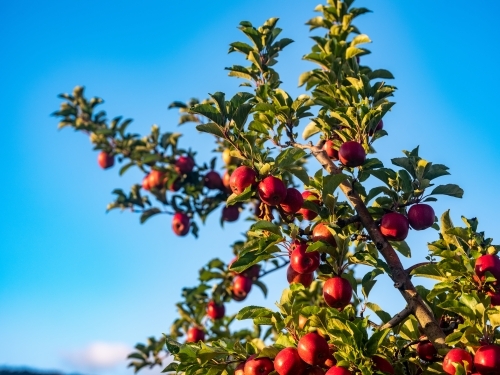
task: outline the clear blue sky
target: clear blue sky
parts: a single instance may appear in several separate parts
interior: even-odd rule
[[[104,213],[114,187],[127,188],[140,177],[133,173],[119,179],[116,168],[105,172],[97,168],[96,155],[86,137],[68,130],[56,131],[56,120],[48,115],[59,107],[58,93],[70,91],[76,84],[86,85],[88,94],[102,96],[109,116],[122,115],[135,118],[132,129],[145,133],[154,122],[164,129],[177,130],[176,113],[167,110],[168,103],[217,91],[236,92],[238,81],[227,77],[226,66],[242,62],[238,55],[227,55],[228,44],[242,38],[236,27],[241,19],[259,24],[269,17],[280,17],[284,36],[297,40],[281,55],[279,67],[285,89],[298,95],[297,76],[312,65],[299,60],[311,47],[305,22],[312,14],[316,1],[252,0],[207,2],[135,1],[89,1],[82,3],[56,0],[48,2],[22,0],[0,3],[0,104],[2,139],[0,158],[2,165],[0,241],[0,365],[22,366],[109,375],[132,373],[122,367],[88,366],[87,355],[98,342],[118,352],[151,335],[166,332],[175,315],[174,305],[184,285],[194,285],[198,269],[211,257],[231,258],[228,245],[246,229],[243,221],[227,225],[226,232],[218,227],[218,216],[202,229],[200,239],[174,237],[170,229],[170,218],[156,217],[142,227],[132,213]],[[391,70],[396,78],[397,104],[384,121],[390,136],[378,143],[379,158],[389,164],[389,158],[399,156],[401,150],[421,145],[421,154],[430,160],[448,165],[453,175],[442,180],[459,184],[466,190],[463,201],[444,197],[434,207],[439,216],[449,206],[456,222],[462,215],[479,217],[481,229],[498,238],[500,132],[497,100],[500,81],[498,70],[500,31],[497,20],[500,9],[498,1],[419,1],[361,0],[358,4],[370,7],[375,13],[361,17],[358,26],[373,39],[372,54],[362,62]],[[184,145],[190,145],[208,159],[211,150],[206,137],[185,125]],[[257,289],[248,302],[272,305],[285,285],[285,273],[273,275],[270,296],[265,302]],[[426,243],[437,236],[431,231],[409,234],[416,262],[426,255]],[[378,302],[394,313],[404,302],[394,293],[394,298]],[[381,283],[373,292],[386,297],[390,283]],[[234,304],[229,307],[230,313],[239,307]]]

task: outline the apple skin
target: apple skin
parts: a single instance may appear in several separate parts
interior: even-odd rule
[[[188,216],[184,213],[180,212],[178,212],[174,214],[172,222],[172,228],[175,234],[179,236],[184,236],[189,232],[190,226],[190,220]]]
[[[240,363],[235,369],[234,374],[235,375],[244,375],[244,370],[245,362]]]
[[[195,343],[200,341],[204,341],[205,337],[205,334],[203,330],[197,327],[192,327],[188,329],[187,335],[186,342],[191,342]]]
[[[409,209],[408,214],[408,220],[411,227],[415,230],[424,230],[431,227],[434,223],[435,215],[433,208],[429,205],[425,204],[415,204]]]
[[[300,358],[305,362],[310,365],[316,366],[317,365],[322,365],[329,356],[329,347],[327,341],[316,332],[312,332],[305,335],[299,340],[297,347]]]
[[[381,221],[380,228],[381,233],[389,240],[396,241],[401,241],[405,240],[408,234],[409,228],[409,223],[407,218],[403,215],[399,213],[393,212],[389,212],[391,213],[384,214]]]
[[[233,193],[240,194],[249,186],[255,185],[257,176],[257,173],[252,169],[246,166],[240,166],[234,170],[230,177],[230,187]]]
[[[101,151],[98,155],[97,161],[98,159],[98,165],[103,169],[107,169],[113,166],[114,164],[114,156],[110,154],[103,151]]]
[[[285,199],[281,202],[280,206],[285,213],[289,215],[297,213],[302,207],[304,199],[301,193],[297,189],[293,188],[288,188],[287,190]]]
[[[329,344],[329,355],[327,359],[326,359],[324,363],[324,367],[331,368],[331,367],[336,365],[337,361],[333,355],[336,350],[336,349],[335,345],[331,344]]]
[[[335,308],[343,309],[350,303],[352,296],[353,290],[351,285],[348,280],[338,276],[334,276],[326,281],[323,286],[323,296],[325,301],[328,306]]]
[[[273,361],[269,358],[265,357],[261,358],[250,358],[246,362],[244,368],[244,375],[267,375],[274,370],[274,366]]]
[[[225,171],[222,178],[222,183],[224,190],[228,192],[229,193],[231,193],[230,180],[230,174],[226,171]],[[222,188],[221,189],[222,191]]]
[[[488,291],[487,294],[490,298],[491,305],[492,307],[500,305],[500,293],[499,291],[491,292],[493,291]]]
[[[225,315],[225,308],[224,304],[217,304],[214,300],[210,300],[207,305],[207,310],[206,308],[207,316],[208,316],[213,320],[222,319]]]
[[[336,242],[334,236],[330,231],[328,228],[328,226],[323,223],[319,223],[313,228],[312,235],[312,240],[315,241],[322,241],[330,244],[331,246],[336,247]]]
[[[248,277],[242,275],[238,275],[234,277],[232,284],[232,291],[233,299],[240,301],[246,298],[252,287],[252,281],[253,280]]]
[[[348,167],[358,167],[362,165],[365,161],[366,157],[366,153],[362,145],[355,141],[350,141],[342,144],[339,149],[339,159],[341,163]]]
[[[423,340],[425,341],[420,341],[417,345],[416,351],[419,358],[425,361],[430,362],[434,361],[436,357],[437,353],[437,351],[433,345],[429,340]]]
[[[350,371],[348,369],[341,367],[336,366],[332,366],[326,373],[325,375],[352,375]]]
[[[319,267],[320,261],[320,254],[316,251],[306,253],[307,245],[306,243],[301,243],[296,246],[290,255],[290,265],[293,270],[300,274],[311,273],[315,271]]]
[[[327,154],[330,159],[335,160],[333,161],[339,160],[339,151],[334,148],[334,144],[332,140],[327,140],[323,146],[323,149]]]
[[[280,204],[285,198],[287,193],[287,189],[283,181],[276,177],[272,176],[268,176],[261,181],[258,185],[258,191],[260,199],[266,204],[270,206],[276,206]]]
[[[303,201],[308,200],[318,205],[320,204],[318,196],[314,193],[310,191],[306,191],[302,192]],[[301,208],[298,212],[302,214],[304,219],[308,220],[312,220],[316,218],[318,215],[317,213],[313,211],[306,208]],[[309,200],[308,197],[312,197]]]
[[[145,176],[142,181],[142,188],[147,191],[148,191],[152,188],[151,187],[149,183],[149,174]]]
[[[189,173],[193,170],[194,166],[194,161],[191,157],[187,156],[181,156],[176,160],[175,165],[175,170],[181,175]]]
[[[394,369],[391,363],[384,358],[376,355],[372,357],[373,365],[373,369],[376,371],[380,371],[389,374],[394,375],[395,373]]]
[[[476,371],[482,375],[495,375],[499,374],[500,370],[500,346],[492,344],[482,346],[477,350],[474,359],[474,364]]]
[[[466,350],[458,348],[454,348],[449,351],[444,358],[442,366],[444,372],[450,375],[455,375],[456,369],[453,363],[459,363],[465,367],[464,361],[468,362],[468,363],[465,369],[467,373],[471,372],[473,361],[472,357]]]
[[[221,189],[223,185],[222,184],[222,180],[218,172],[212,170],[207,173],[204,177],[204,186],[205,186],[209,189]]]
[[[233,206],[229,206],[223,207],[222,212],[222,220],[228,222],[233,222],[239,219],[239,209],[237,205],[231,205]]]
[[[165,181],[165,173],[162,172],[157,170],[151,170],[147,177],[148,179],[150,189],[151,188],[161,189],[164,185]]]
[[[476,259],[475,268],[475,273],[480,279],[484,279],[486,272],[490,272],[497,280],[500,280],[500,258],[496,255],[485,254],[487,255],[483,255]]]
[[[307,273],[301,274],[297,272],[290,266],[288,266],[287,271],[287,280],[290,284],[295,283],[299,283],[303,285],[305,287],[309,287],[312,283],[314,280],[314,273]]]
[[[274,367],[276,371],[279,375],[291,375],[300,374],[304,371],[306,367],[306,363],[302,361],[300,357],[296,348],[292,347],[287,347],[279,352],[276,356],[274,360]]]
[[[325,371],[321,368],[317,366],[312,366],[314,367],[310,367],[303,372],[302,373],[301,375],[325,375]]]

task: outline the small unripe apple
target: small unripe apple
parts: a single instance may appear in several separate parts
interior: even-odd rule
[[[372,136],[378,131],[383,129],[383,120],[380,120],[378,124],[377,125],[373,131],[373,129],[369,131],[369,135]]]
[[[237,205],[231,205],[233,206],[229,206],[223,207],[222,212],[222,221],[233,222],[239,219],[239,209]]]
[[[252,169],[246,166],[237,167],[230,177],[230,186],[233,193],[238,194],[243,193],[246,188],[255,184],[256,183],[257,173]]]
[[[417,345],[416,351],[419,358],[425,361],[430,362],[434,360],[437,354],[437,351],[432,343],[428,340],[423,340],[425,341],[420,341]]]
[[[276,371],[279,375],[291,375],[302,374],[306,367],[306,363],[301,359],[296,348],[292,347],[287,347],[279,352],[276,356],[274,360],[274,367]]]
[[[189,232],[190,226],[190,220],[188,216],[184,213],[180,212],[178,212],[174,214],[172,224],[172,228],[175,234],[179,236],[184,236]]]
[[[376,371],[380,371],[389,374],[394,375],[395,371],[394,372],[394,368],[391,363],[381,356],[376,355],[372,357],[373,365],[373,369]]]
[[[334,366],[327,371],[325,375],[352,375],[350,371],[347,369],[342,367]]]
[[[304,191],[302,194],[304,201],[307,200],[318,205],[319,205],[320,202],[318,196],[314,193],[310,191]],[[319,215],[315,212],[306,208],[301,208],[298,212],[302,214],[304,219],[308,220],[312,220],[318,216]]]
[[[323,223],[319,223],[313,228],[312,235],[312,240],[315,241],[322,241],[328,243],[335,248],[336,244],[336,243],[334,235],[332,234],[328,228],[328,226]]]
[[[209,189],[221,189],[223,185],[222,184],[222,180],[218,172],[212,170],[207,173],[204,177],[204,186],[205,186]]]
[[[274,371],[274,366],[273,362],[270,358],[265,357],[261,358],[249,358],[246,362],[244,368],[244,375],[267,375],[273,371]]]
[[[355,141],[350,141],[342,144],[339,149],[339,158],[342,164],[348,167],[357,167],[362,165],[365,161],[366,157],[366,153],[362,145]]]
[[[297,189],[293,188],[288,188],[286,194],[285,199],[281,202],[280,206],[286,214],[291,215],[297,213],[302,207],[304,199],[301,193]]]
[[[297,272],[290,266],[288,266],[287,273],[287,280],[290,284],[295,283],[299,283],[301,284],[305,287],[309,287],[312,283],[314,279],[314,273],[304,273],[302,274]]]
[[[434,210],[430,205],[424,204],[415,204],[409,209],[408,214],[408,220],[411,227],[415,230],[424,230],[430,227],[434,224],[435,216]]]
[[[304,329],[308,321],[308,318],[302,315],[299,315],[298,324],[299,329]]]
[[[444,358],[442,366],[444,372],[450,375],[455,375],[456,371],[454,364],[461,364],[465,369],[467,373],[471,373],[473,361],[472,357],[466,350],[458,348],[454,348],[449,351]]]
[[[336,276],[329,279],[324,283],[323,288],[323,296],[327,305],[331,307],[336,308],[342,309],[346,307],[350,302],[352,297],[353,290],[351,285],[348,280],[341,277]]]
[[[474,359],[474,364],[476,371],[482,375],[498,375],[500,372],[500,346],[492,344],[482,346],[477,350]]]
[[[299,340],[297,347],[300,358],[305,362],[310,365],[322,365],[328,357],[329,353],[329,349],[327,341],[316,332],[312,332],[305,335]]]
[[[101,151],[98,155],[98,164],[101,168],[106,169],[110,168],[111,167],[114,165],[114,156],[110,154],[103,151]]]
[[[337,361],[333,355],[336,350],[336,349],[335,345],[331,344],[329,344],[329,355],[327,359],[325,361],[324,366],[328,368],[332,367],[332,366],[336,365]]]
[[[203,330],[197,327],[193,327],[189,328],[187,333],[186,342],[191,342],[195,343],[200,341],[204,341],[205,337],[205,334]]]
[[[287,189],[283,181],[276,177],[272,176],[268,176],[261,181],[258,185],[258,191],[260,199],[266,204],[270,206],[276,206],[280,204],[285,198],[287,193]]]
[[[401,241],[405,240],[408,234],[409,228],[409,223],[407,218],[403,215],[399,213],[395,212],[389,212],[391,213],[384,214],[381,221],[380,228],[381,233],[389,240],[397,241]]]
[[[233,279],[232,284],[232,294],[233,298],[237,300],[240,298],[244,299],[247,296],[251,289],[253,284],[252,280],[248,277],[242,275],[238,275]]]
[[[225,308],[224,304],[217,304],[214,300],[210,300],[207,305],[207,310],[206,308],[207,316],[209,317],[213,320],[221,319],[224,317],[225,313]]]
[[[475,273],[480,279],[484,279],[486,272],[490,272],[497,280],[500,280],[500,258],[496,255],[485,254],[476,259],[475,268]]]
[[[237,157],[233,156],[231,156],[231,150],[227,148],[222,152],[222,156],[223,162],[227,165],[232,165],[239,164],[241,161],[241,159]]]
[[[323,149],[327,154],[329,158],[335,161],[339,159],[339,151],[334,148],[334,142],[331,140],[327,140],[323,146]]]
[[[291,268],[298,273],[304,274],[305,273],[311,273],[315,271],[319,267],[320,261],[320,254],[316,251],[306,253],[307,245],[306,243],[301,243],[291,252],[290,257],[290,264]]]
[[[193,170],[194,166],[194,161],[191,157],[187,156],[181,156],[176,160],[175,165],[176,172],[182,175],[185,174],[189,173]]]

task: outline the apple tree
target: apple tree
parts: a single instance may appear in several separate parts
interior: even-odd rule
[[[301,74],[298,80],[305,93],[295,98],[283,89],[277,67],[279,54],[292,40],[280,37],[277,18],[270,18],[260,28],[245,20],[238,27],[248,40],[231,44],[228,51],[243,54],[242,64],[228,68],[229,76],[239,78],[240,91],[230,95],[214,90],[206,100],[174,101],[170,107],[179,109],[180,124],[193,123],[205,138],[216,141],[215,157],[209,161],[198,160],[195,151],[182,145],[179,133],[163,132],[156,125],[144,136],[127,131],[132,120],[118,117],[108,121],[104,111],[97,110],[103,99],[86,97],[82,86],[60,96],[65,100],[55,115],[60,118],[59,128],[70,127],[88,135],[98,154],[98,164],[106,170],[118,162],[120,175],[134,167],[144,172],[144,179],[127,192],[117,188],[107,210],[120,209],[139,213],[141,224],[156,215],[171,215],[174,235],[198,235],[202,224],[222,208],[221,224],[238,220],[242,212],[251,212],[252,220],[244,238],[232,245],[234,260],[228,264],[215,258],[201,269],[197,286],[182,289],[182,300],[176,305],[179,315],[166,334],[138,345],[129,358],[134,371],[163,364],[166,354],[173,359],[163,371],[167,373],[260,375],[363,374],[500,374],[500,292],[497,281],[500,277],[499,247],[478,228],[478,219],[463,217],[463,225],[454,225],[447,210],[437,219],[431,204],[443,195],[459,198],[464,194],[459,185],[438,183],[439,177],[450,174],[446,166],[423,159],[417,146],[386,162],[376,159],[376,141],[388,134],[383,119],[393,105],[392,73],[384,69],[372,69],[362,63],[371,39],[352,23],[369,10],[353,7],[354,0],[329,0],[315,9],[320,14],[307,22],[311,29],[321,29],[324,36],[312,36],[314,44],[304,59],[314,64],[311,70]],[[290,284],[275,307],[245,306],[234,316],[225,315],[225,303],[244,300],[256,286],[266,293],[265,276],[271,272],[281,272]],[[389,277],[407,306],[393,317],[384,311],[383,303],[371,300],[370,291],[380,277]],[[399,258],[412,256],[406,240],[410,230],[436,230],[436,240],[428,245],[429,257],[405,270]],[[435,280],[432,290],[413,284],[414,276]],[[234,320],[250,320],[248,328],[236,330],[231,327]],[[225,171],[222,177],[214,168],[221,157]]]

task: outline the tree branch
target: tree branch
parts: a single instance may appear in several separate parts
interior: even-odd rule
[[[402,311],[397,314],[386,323],[381,326],[380,329],[382,330],[388,328],[392,328],[400,323],[404,320],[410,315],[413,314],[411,310],[407,305]]]
[[[264,276],[273,272],[286,266],[291,262],[289,261],[285,261],[284,263],[272,269],[261,273],[258,277],[259,278],[264,277]]]

